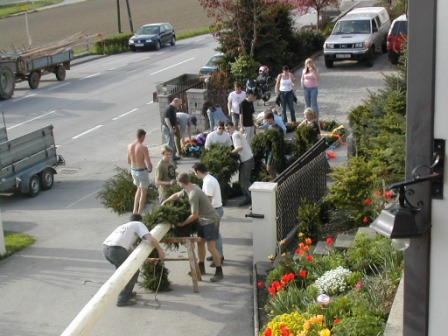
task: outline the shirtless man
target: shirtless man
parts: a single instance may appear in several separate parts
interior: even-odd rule
[[[143,129],[137,129],[137,140],[128,145],[128,162],[131,166],[131,174],[133,178],[133,182],[137,187],[134,203],[133,213],[141,214],[145,206],[147,195],[147,190],[150,184],[149,175],[153,168],[147,146],[143,145],[145,139],[146,133]]]

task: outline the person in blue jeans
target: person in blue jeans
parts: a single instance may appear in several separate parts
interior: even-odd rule
[[[320,76],[319,71],[316,67],[312,59],[306,59],[304,68],[302,72],[301,83],[302,89],[303,87],[306,108],[312,108],[312,109],[316,115],[316,120],[320,119],[319,118],[319,110],[317,102],[318,90],[318,83]]]
[[[175,136],[180,137],[180,131],[176,116],[176,111],[182,104],[182,100],[178,98],[174,98],[172,102],[168,106],[164,113],[164,117],[162,123],[162,133],[166,141],[168,146],[173,150],[172,155],[173,160],[176,161],[180,159],[180,157],[176,156]]]
[[[283,68],[283,72],[277,76],[275,88],[275,93],[279,96],[282,109],[282,119],[285,124],[287,124],[288,120],[286,113],[286,106],[290,110],[291,122],[296,122],[296,119],[294,107],[295,92],[294,94],[295,86],[295,78],[293,74],[289,72],[289,67],[285,65]]]
[[[118,227],[107,237],[103,243],[103,253],[106,259],[118,269],[125,261],[128,258],[132,251],[132,245],[136,242],[138,238],[145,239],[151,243],[153,247],[157,249],[159,255],[159,259],[163,261],[165,257],[165,253],[156,239],[152,236],[147,227],[143,224],[141,215],[135,213],[131,215],[129,222]],[[139,271],[137,271],[119,295],[116,306],[121,307],[128,306],[136,304],[136,301],[132,298],[137,294],[132,291],[139,275]]]
[[[212,204],[215,210],[218,214],[221,219],[224,213],[222,202],[222,197],[220,185],[217,179],[209,173],[207,168],[205,164],[199,162],[194,164],[192,168],[194,172],[197,177],[203,180],[202,190],[206,195]],[[221,256],[221,263],[223,263],[224,259],[221,231],[220,229],[219,237],[216,243],[216,247]],[[213,261],[210,265],[210,267],[215,267],[215,263]],[[208,257],[207,260],[212,261],[214,257]]]

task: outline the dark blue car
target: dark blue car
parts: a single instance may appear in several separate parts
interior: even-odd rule
[[[168,23],[157,23],[153,24],[148,24],[144,25],[138,30],[136,34],[129,39],[129,46],[132,51],[136,51],[138,49],[144,50],[147,49],[154,49],[158,50],[164,45],[169,44],[172,46],[174,46],[176,42],[175,32],[172,26]]]

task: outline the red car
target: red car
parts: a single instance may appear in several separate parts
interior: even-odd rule
[[[397,64],[401,55],[407,44],[408,24],[408,19],[405,13],[394,20],[391,25],[387,38],[387,49],[389,61],[393,64]]]

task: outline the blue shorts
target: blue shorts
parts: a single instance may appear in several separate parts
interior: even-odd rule
[[[219,236],[219,228],[217,224],[208,224],[203,226],[198,224],[198,228],[197,233],[199,237],[203,238],[208,241],[214,240],[218,240]]]
[[[131,173],[133,180],[134,185],[135,185],[140,188],[145,189],[149,188],[150,183],[149,174],[147,169],[139,170],[131,169]]]

